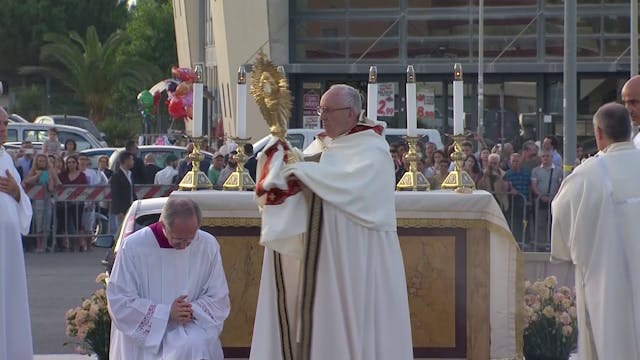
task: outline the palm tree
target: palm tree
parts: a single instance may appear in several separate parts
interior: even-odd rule
[[[71,32],[68,37],[54,33],[49,33],[44,36],[46,44],[42,47],[40,56],[42,61],[57,65],[57,67],[49,69],[50,74],[61,81],[64,85],[73,91],[78,98],[83,100],[89,112],[89,118],[98,123],[104,119],[108,110],[112,104],[112,98],[113,90],[120,86],[130,87],[134,89],[146,88],[152,83],[153,77],[157,78],[159,71],[156,66],[141,60],[123,57],[119,56],[119,49],[130,41],[129,35],[123,31],[119,30],[111,34],[103,45],[97,34],[95,27],[91,26],[87,28],[85,40],[76,32]]]

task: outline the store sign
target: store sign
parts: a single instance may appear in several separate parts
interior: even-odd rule
[[[394,116],[395,112],[395,83],[378,83],[378,100],[377,117],[390,117]]]
[[[317,113],[317,109],[320,104],[320,94],[318,90],[315,87],[311,88],[305,88],[303,96],[303,128],[313,129],[317,129],[321,128],[321,124],[320,117]]]
[[[416,100],[417,108],[417,118],[432,119],[435,117],[435,98],[433,89],[425,87],[419,87],[417,90],[417,102]]]

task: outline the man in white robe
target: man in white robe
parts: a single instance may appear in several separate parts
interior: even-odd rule
[[[640,189],[635,182],[640,176],[640,151],[629,141],[630,131],[629,114],[621,104],[610,103],[601,107],[594,115],[594,131],[600,153],[580,165],[565,180],[552,204],[553,219],[552,230],[552,260],[572,261],[575,266],[577,313],[579,337],[578,346],[581,360],[638,359],[640,352],[640,260],[640,243],[638,239],[640,228],[638,217],[640,213]]]
[[[230,309],[227,284],[222,265],[219,245],[213,236],[199,229],[202,217],[198,204],[189,199],[169,199],[162,210],[160,221],[136,232],[129,237],[118,253],[107,289],[107,294],[112,323],[110,354],[111,359],[126,360],[220,360],[224,358],[219,337]]]
[[[362,103],[358,91],[348,85],[333,85],[322,97],[319,110],[326,133],[319,135],[314,146],[323,149],[319,162],[302,162],[286,165],[291,154],[284,141],[273,139],[261,153],[258,160],[257,192],[262,213],[261,243],[266,246],[250,358],[254,360],[306,359],[317,360],[338,360],[413,359],[411,331],[404,265],[396,229],[394,164],[383,134],[384,126],[364,119],[359,122]],[[302,195],[303,187],[314,193],[309,202]]]
[[[26,276],[21,234],[28,234],[32,215],[32,208],[29,198],[18,183],[20,178],[10,154],[6,152],[3,146],[7,138],[8,113],[0,106],[0,203],[3,209],[3,214],[0,218],[0,359],[24,360],[33,358],[33,349]]]
[[[632,127],[631,137],[635,147],[640,149],[640,75],[635,75],[628,80],[624,85],[621,91],[621,96],[624,104],[630,115]]]

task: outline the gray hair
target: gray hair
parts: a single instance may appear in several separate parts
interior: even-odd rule
[[[593,124],[602,130],[605,137],[615,142],[629,141],[631,134],[631,120],[627,109],[621,104],[610,102],[600,107],[593,116]]]
[[[175,220],[180,219],[189,219],[195,216],[199,227],[202,222],[202,212],[198,204],[191,199],[179,198],[169,198],[163,207],[160,217],[160,220],[170,231]]]
[[[358,90],[348,85],[344,84],[335,84],[330,87],[328,91],[338,91],[341,96],[346,100],[346,105],[353,109],[355,114],[356,114],[356,118],[359,118],[362,111],[362,100],[360,94]]]

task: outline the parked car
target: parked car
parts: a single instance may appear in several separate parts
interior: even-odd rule
[[[103,263],[106,267],[107,274],[111,272],[117,251],[124,245],[125,239],[127,237],[136,231],[145,227],[158,221],[162,208],[168,199],[168,197],[160,197],[158,198],[152,198],[137,200],[133,202],[123,220],[123,225],[118,233],[114,235],[113,234],[101,235],[96,238],[95,246],[110,249]]]
[[[100,141],[102,147],[108,146],[105,140],[105,134],[99,131],[93,122],[89,119],[85,117],[65,114],[66,115],[48,115],[38,116],[33,122],[38,124],[59,125],[64,125],[76,127],[84,129],[90,132],[94,137]]]
[[[149,153],[153,154],[155,158],[155,163],[158,167],[163,168],[167,165],[165,163],[166,157],[170,154],[174,154],[179,159],[185,158],[186,152],[186,148],[184,147],[168,145],[140,145],[138,148],[138,155],[142,160]],[[125,148],[117,148],[111,153],[109,161],[110,167],[114,172],[117,167],[117,160],[119,155]],[[202,152],[207,160],[211,163],[213,162],[213,154],[208,152]]]
[[[3,144],[3,145],[6,149],[13,150],[17,150],[19,151],[22,147],[22,143],[20,142],[8,142]],[[37,151],[37,152],[41,152],[43,144],[42,142],[32,142],[33,149]]]
[[[99,148],[88,149],[80,151],[80,153],[87,155],[90,161],[90,167],[96,169],[97,169],[98,165],[98,158],[102,156],[106,156],[109,158],[114,151],[118,149],[114,147],[105,147]]]
[[[17,114],[12,114],[8,116],[8,118],[9,122],[24,123],[28,123],[29,121]]]
[[[48,130],[54,126],[54,125],[27,123],[9,123],[7,130],[7,142],[21,142],[25,140],[29,140],[33,142],[44,142],[48,137]],[[63,144],[69,139],[75,140],[78,152],[89,148],[96,148],[103,147],[102,143],[86,130],[77,127],[62,125],[55,125],[58,132],[59,143]]]

